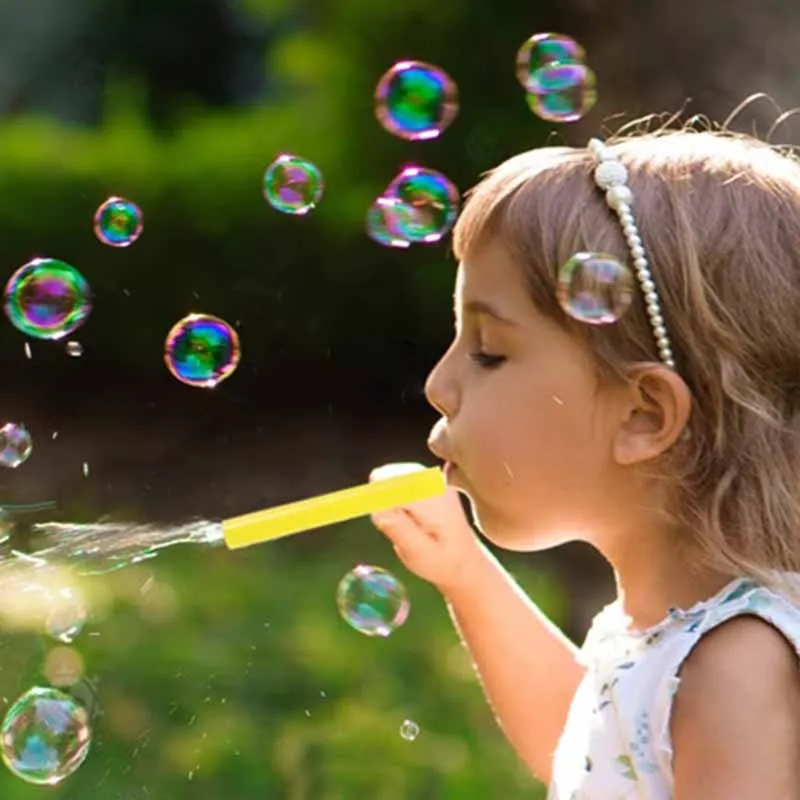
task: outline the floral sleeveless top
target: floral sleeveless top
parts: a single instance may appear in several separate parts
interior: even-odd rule
[[[672,701],[678,687],[680,667],[703,635],[718,625],[738,615],[755,615],[772,624],[792,643],[800,656],[800,608],[783,595],[747,579],[735,579],[715,596],[686,610],[674,610],[656,626],[640,631],[627,630],[628,620],[617,602],[606,607],[595,618],[580,652],[580,661],[588,670],[576,693],[553,761],[553,777],[547,800],[670,800],[673,796],[672,751],[670,736],[670,716]]]

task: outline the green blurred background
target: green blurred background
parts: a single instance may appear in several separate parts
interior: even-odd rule
[[[581,144],[590,136],[648,112],[680,109],[721,118],[751,91],[767,91],[786,108],[797,102],[791,63],[798,11],[788,2],[689,3],[469,1],[372,3],[365,0],[0,0],[0,243],[5,277],[35,255],[63,258],[87,276],[96,298],[93,314],[77,335],[85,355],[70,359],[61,344],[26,340],[7,323],[0,327],[0,418],[23,422],[34,436],[34,454],[22,468],[0,472],[0,504],[55,500],[56,510],[19,519],[15,534],[23,542],[30,522],[43,520],[164,522],[222,518],[363,481],[372,467],[393,460],[430,460],[423,443],[436,416],[423,401],[423,379],[450,339],[454,262],[445,243],[403,251],[384,250],[364,235],[365,210],[403,164],[415,162],[443,171],[464,191],[488,168],[519,150],[554,142]],[[93,712],[94,742],[86,764],[54,790],[32,787],[0,771],[0,797],[17,800],[46,796],[108,800],[236,797],[290,800],[463,800],[544,796],[501,737],[436,591],[405,572],[381,536],[364,520],[237,553],[187,546],[86,584],[92,617],[72,648],[84,665],[83,691]],[[567,33],[584,43],[599,80],[600,102],[586,119],[572,126],[547,125],[531,115],[514,74],[515,51],[533,33],[549,30]],[[439,64],[459,83],[461,114],[440,140],[414,144],[391,138],[375,121],[371,95],[381,74],[402,57]],[[610,592],[609,575],[594,555],[577,546],[531,557],[501,555],[523,586],[577,640]],[[213,391],[187,388],[168,375],[161,358],[165,333],[191,311],[214,313],[237,325],[244,355],[236,375]],[[361,561],[393,569],[407,587],[413,608],[408,623],[387,640],[370,640],[351,629],[337,615],[333,594],[340,577]],[[265,204],[260,185],[267,164],[283,150],[315,161],[326,177],[325,197],[309,218],[284,217]],[[0,710],[45,676],[45,665],[59,644],[42,636],[8,631],[0,651]],[[129,251],[106,249],[92,234],[93,210],[112,193],[133,199],[144,209],[145,234]],[[743,114],[739,126],[767,128],[777,114],[767,102]],[[398,735],[405,718],[421,726],[414,743]]]

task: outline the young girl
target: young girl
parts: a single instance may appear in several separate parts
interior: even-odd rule
[[[426,383],[427,398],[441,415],[428,445],[446,464],[449,495],[374,516],[407,568],[440,588],[475,664],[499,724],[527,766],[550,787],[551,800],[787,800],[800,797],[800,607],[795,582],[800,563],[800,164],[750,137],[686,129],[624,137],[580,149],[545,147],[504,162],[474,189],[453,234],[459,265],[455,293],[456,337]],[[580,651],[545,618],[476,539],[455,492],[468,496],[478,528],[495,546],[530,552],[575,539],[593,544],[613,566],[619,597],[596,618]],[[577,262],[587,278],[576,290],[569,284]]]

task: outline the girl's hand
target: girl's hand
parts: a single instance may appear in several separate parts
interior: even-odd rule
[[[398,508],[373,514],[371,518],[376,527],[391,541],[399,558],[410,571],[435,585],[445,595],[468,583],[473,566],[486,560],[486,555],[464,512],[456,490],[449,486],[444,495],[420,501]],[[371,471],[370,480],[379,480],[411,466],[388,464]]]

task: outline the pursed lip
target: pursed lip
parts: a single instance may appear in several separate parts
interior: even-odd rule
[[[449,484],[453,472],[457,469],[457,465],[450,456],[449,449],[444,443],[440,436],[432,436],[427,443],[428,448],[435,456],[443,461],[442,470],[446,480]]]
[[[453,463],[452,459],[449,455],[440,438],[432,437],[428,439],[427,445],[430,451],[438,458],[447,463]]]

